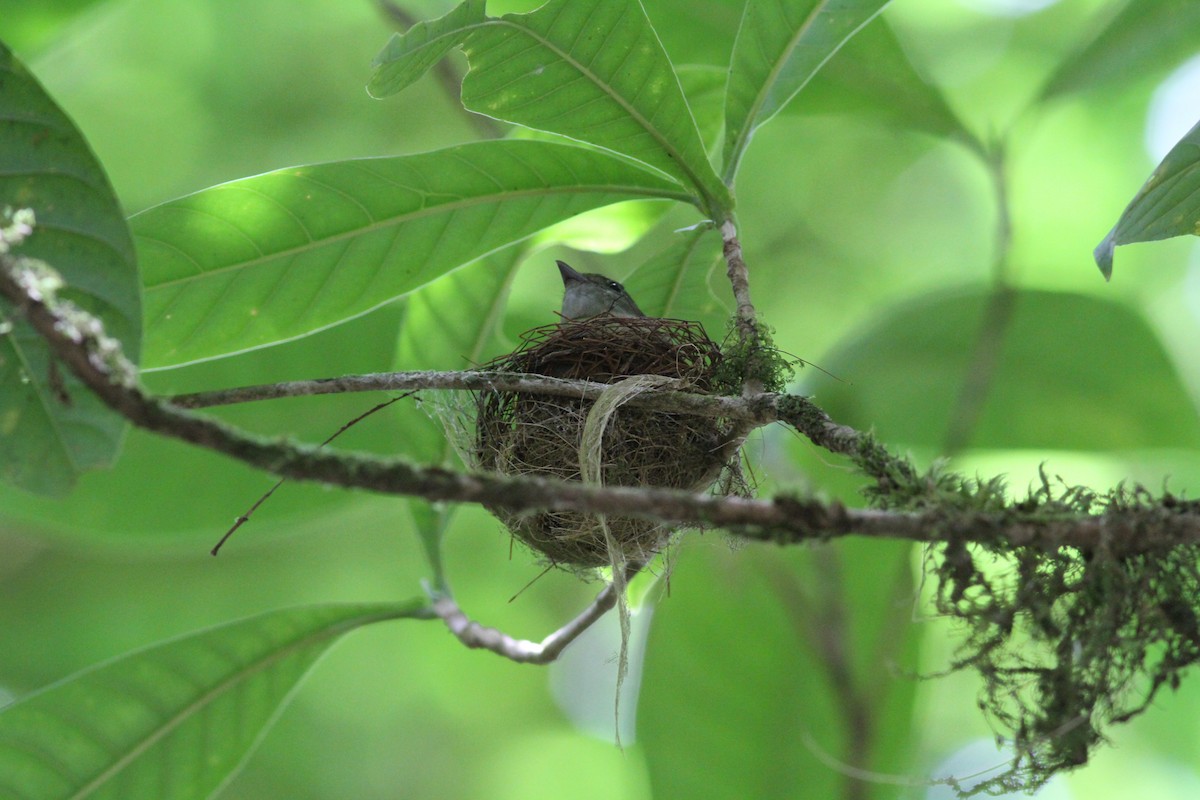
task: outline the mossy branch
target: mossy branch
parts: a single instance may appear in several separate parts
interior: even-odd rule
[[[1151,516],[1145,509],[1113,509],[1095,513],[1046,511],[1028,502],[1006,503],[996,483],[976,484],[936,470],[922,473],[867,434],[837,423],[804,397],[764,393],[744,399],[675,392],[647,393],[631,399],[628,404],[682,412],[735,417],[761,425],[781,420],[822,448],[849,457],[873,482],[867,489],[877,508],[851,509],[839,503],[785,495],[769,499],[726,497],[643,487],[598,487],[542,478],[456,472],[399,459],[323,451],[316,446],[247,433],[184,407],[287,394],[371,389],[496,387],[598,396],[603,385],[530,376],[479,373],[399,373],[257,387],[171,401],[150,395],[137,383],[134,371],[98,320],[45,291],[45,276],[7,255],[0,257],[0,292],[25,316],[63,362],[112,409],[140,427],[229,455],[250,465],[289,478],[444,501],[484,503],[516,511],[563,510],[629,515],[673,524],[727,528],[739,536],[787,544],[851,534],[932,542],[1000,542],[1050,551],[1062,546],[1090,549],[1105,541],[1127,552],[1158,551],[1177,544],[1200,542],[1200,513],[1187,504],[1165,505]]]

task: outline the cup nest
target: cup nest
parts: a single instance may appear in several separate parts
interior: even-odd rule
[[[581,447],[585,425],[596,401],[485,389],[476,396],[476,436],[470,455],[475,467],[511,475],[539,475],[580,482],[584,474],[599,475],[604,485],[704,490],[718,477],[723,466],[721,451],[730,434],[727,422],[709,417],[661,412],[623,405],[608,418],[596,448]],[[722,355],[698,323],[658,318],[620,318],[606,315],[540,327],[526,332],[518,349],[485,365],[486,369],[592,381],[610,385],[637,375],[674,379],[666,388],[709,393]],[[560,511],[520,514],[489,508],[518,539],[557,566],[588,569],[613,564],[619,559],[644,562],[666,545],[670,531],[662,525],[640,519]],[[588,458],[600,459],[584,470]]]

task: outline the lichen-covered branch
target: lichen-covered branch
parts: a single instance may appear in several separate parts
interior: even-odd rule
[[[723,241],[723,252],[727,266],[727,276],[730,282],[736,305],[735,314],[736,324],[741,338],[749,339],[753,337],[757,324],[757,313],[751,300],[748,270],[734,223],[727,219],[721,226],[720,230]]]

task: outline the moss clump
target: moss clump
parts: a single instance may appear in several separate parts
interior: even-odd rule
[[[1147,709],[1162,687],[1178,688],[1183,671],[1200,660],[1200,545],[1179,545],[1145,553],[1121,545],[1151,531],[1155,517],[1187,512],[1175,497],[1154,498],[1143,489],[1118,489],[1102,496],[1082,487],[1054,487],[1043,477],[1043,485],[1018,505],[1022,514],[1055,515],[1101,514],[1115,522],[1136,517],[1145,530],[1121,530],[1121,541],[1098,539],[1092,548],[949,543],[930,551],[929,566],[938,579],[937,610],[959,621],[966,633],[952,666],[976,670],[983,679],[979,705],[996,726],[998,743],[1005,742],[1017,753],[1009,771],[973,786],[969,793],[1030,790],[1045,783],[1056,772],[1084,764],[1095,746],[1104,741],[1104,726],[1125,721]]]
[[[783,392],[794,375],[795,367],[801,361],[786,356],[773,345],[772,329],[759,323],[754,323],[752,336],[739,336],[735,320],[731,322],[722,351],[722,357],[712,376],[713,391],[723,394],[738,394],[746,382],[757,382],[765,392]]]

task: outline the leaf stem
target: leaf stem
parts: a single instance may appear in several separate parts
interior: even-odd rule
[[[973,148],[985,162],[989,171],[996,202],[995,243],[996,250],[992,268],[992,286],[975,334],[960,391],[949,419],[944,445],[945,455],[953,455],[967,446],[979,422],[999,368],[1002,350],[1013,318],[1017,296],[1009,281],[1010,258],[1012,239],[1011,211],[1009,205],[1005,146],[1001,141],[990,149],[979,143]]]

